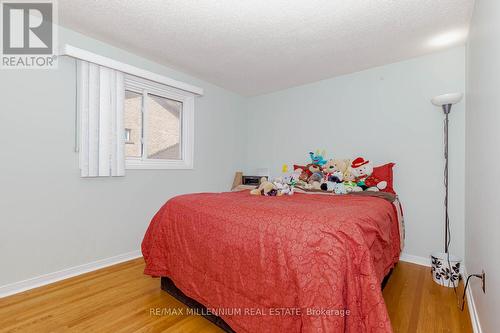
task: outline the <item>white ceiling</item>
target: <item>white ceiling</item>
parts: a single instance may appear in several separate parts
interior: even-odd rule
[[[257,95],[401,60],[421,55],[464,43],[473,6],[473,0],[224,0],[210,1],[186,0],[59,0],[59,19],[62,25],[169,66],[244,95]]]

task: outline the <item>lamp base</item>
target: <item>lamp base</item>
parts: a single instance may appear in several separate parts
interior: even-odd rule
[[[437,252],[431,253],[431,269],[434,282],[441,286],[453,288],[458,286],[458,284],[461,279],[461,263],[462,259],[457,256],[450,254]]]

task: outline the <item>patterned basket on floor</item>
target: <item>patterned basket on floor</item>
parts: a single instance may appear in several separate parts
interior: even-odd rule
[[[450,254],[442,253],[431,253],[431,270],[434,282],[442,286],[449,287],[457,287],[459,282],[461,278],[461,258]]]

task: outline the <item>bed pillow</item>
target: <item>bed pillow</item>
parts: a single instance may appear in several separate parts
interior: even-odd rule
[[[394,194],[396,194],[393,188],[393,167],[396,163],[387,163],[387,164],[380,166],[375,167],[374,166],[372,175],[376,178],[382,181],[386,181],[387,183],[387,187],[383,190],[381,191],[388,192]]]
[[[309,177],[310,173],[307,168],[307,166],[298,165],[294,164],[293,167],[293,171],[298,170],[296,169],[301,169],[303,173],[301,175],[304,173],[308,174],[307,175],[307,178]],[[307,181],[307,179],[303,179],[302,179],[302,175],[300,178],[301,179],[305,181]]]
[[[293,170],[299,169],[306,170],[307,170],[306,166],[305,166],[294,164],[293,166]]]

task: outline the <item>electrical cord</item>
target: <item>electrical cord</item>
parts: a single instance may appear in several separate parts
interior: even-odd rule
[[[482,276],[478,274],[472,274],[467,277],[466,282],[463,293],[462,298],[462,302],[460,308],[461,312],[462,311],[464,310],[465,302],[465,296],[467,288],[468,287],[470,278],[475,277],[482,279]]]

